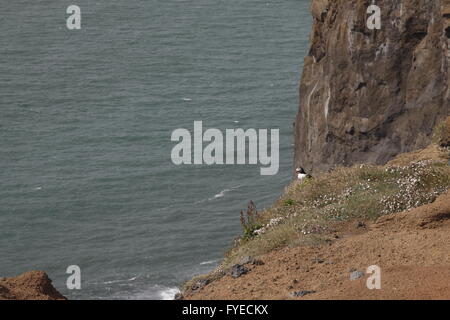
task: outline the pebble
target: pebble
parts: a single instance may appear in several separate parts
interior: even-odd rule
[[[296,297],[301,297],[311,294],[316,293],[316,291],[308,291],[305,290],[301,291],[297,291],[292,293],[293,296]]]
[[[356,280],[363,277],[365,274],[363,272],[359,271],[354,271],[350,273],[350,280]]]
[[[316,263],[321,264],[325,262],[325,260],[320,258],[317,258],[313,259],[313,262]]]

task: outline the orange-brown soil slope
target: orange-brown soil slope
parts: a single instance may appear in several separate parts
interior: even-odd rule
[[[260,257],[263,265],[247,264],[249,272],[235,279],[228,274],[196,291],[185,295],[184,299],[450,299],[450,191],[447,191],[434,202],[408,211],[381,217],[373,223],[362,226],[354,222],[345,222],[335,229],[335,241],[313,246],[301,246],[273,251]],[[369,290],[365,284],[370,275],[366,273],[367,266],[376,265],[381,268],[381,289]],[[363,272],[364,276],[355,280],[350,280],[350,274],[356,270]],[[297,298],[293,293],[304,291],[314,292]]]

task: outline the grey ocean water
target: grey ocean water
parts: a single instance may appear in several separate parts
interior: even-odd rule
[[[307,52],[310,27],[309,0],[190,0],[133,0],[3,1],[0,5],[0,275],[6,277],[37,269],[45,270],[62,293],[72,299],[160,299],[169,297],[180,283],[196,274],[211,270],[240,231],[239,213],[251,198],[260,210],[275,201],[291,178],[292,152],[292,127],[298,103],[298,85],[303,59]],[[280,173],[275,176],[260,177],[259,166],[174,166],[171,161],[171,132],[177,128],[193,129],[193,120],[202,120],[205,128],[280,128]],[[82,12],[82,31],[68,31],[65,24],[66,8],[72,4],[80,5]],[[80,265],[82,272],[82,290],[69,291],[65,288],[66,268],[70,265]]]

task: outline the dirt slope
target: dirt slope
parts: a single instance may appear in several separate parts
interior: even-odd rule
[[[450,190],[433,203],[405,212],[381,217],[374,223],[363,226],[354,222],[347,222],[337,226],[335,234],[336,240],[327,244],[307,247],[286,248],[260,257],[264,265],[245,265],[251,271],[235,279],[227,275],[186,296],[185,299],[450,299]],[[366,286],[367,274],[356,280],[350,280],[350,273],[355,270],[365,272],[369,265],[378,265],[381,269],[381,282],[382,286],[380,290],[369,290]],[[316,291],[301,297],[294,297],[292,293],[302,291]]]
[[[0,279],[0,300],[66,300],[66,298],[59,293],[53,286],[51,281],[45,272],[39,271],[30,271],[16,277]]]

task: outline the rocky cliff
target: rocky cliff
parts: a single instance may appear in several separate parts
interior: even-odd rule
[[[313,28],[311,34],[309,54],[306,58],[300,88],[300,106],[295,125],[295,167],[303,166],[309,172],[325,171],[337,165],[350,165],[356,163],[370,163],[383,164],[398,154],[421,148],[429,143],[436,123],[450,113],[450,71],[450,0],[312,0]],[[381,30],[370,30],[366,25],[368,17],[367,9],[372,3],[381,7]]]
[[[0,278],[0,300],[66,300],[66,298],[57,291],[53,286],[51,281],[45,272],[39,271],[31,271],[13,278]]]

